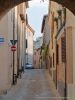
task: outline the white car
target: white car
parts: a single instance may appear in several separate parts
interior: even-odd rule
[[[28,64],[28,62],[26,65],[26,69],[34,69],[34,68],[32,64]]]

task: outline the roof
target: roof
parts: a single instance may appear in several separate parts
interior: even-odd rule
[[[43,33],[43,29],[45,24],[46,17],[48,17],[48,15],[44,15],[43,18],[42,24],[41,33]]]
[[[28,23],[26,26],[28,27],[30,31],[34,34],[35,32]]]

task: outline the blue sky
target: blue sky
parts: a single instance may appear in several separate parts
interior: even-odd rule
[[[48,13],[48,2],[49,1],[45,0],[45,2],[39,2],[42,0],[32,0],[34,1],[29,1],[29,8],[27,10],[28,18],[28,22],[30,25],[35,31],[34,39],[35,41],[37,36],[38,37],[42,35],[41,32],[41,28],[43,16],[44,15]]]

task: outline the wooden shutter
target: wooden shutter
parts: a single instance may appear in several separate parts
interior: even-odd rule
[[[54,32],[54,13],[52,13],[52,21],[51,30],[51,34],[55,33]]]
[[[50,68],[52,68],[52,57],[50,57]]]
[[[54,27],[54,13],[52,13],[52,21],[51,28],[51,32],[52,44],[52,50],[53,48],[53,39]]]
[[[54,66],[54,52],[53,54],[53,68]]]
[[[62,37],[61,40],[61,50],[62,58],[62,62],[66,62],[66,37]]]
[[[26,40],[26,49],[27,47],[27,38]]]
[[[56,62],[58,65],[59,61],[59,47],[57,43],[56,48]]]

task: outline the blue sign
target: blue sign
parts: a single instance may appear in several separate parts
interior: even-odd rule
[[[0,42],[4,42],[4,38],[0,38]]]

